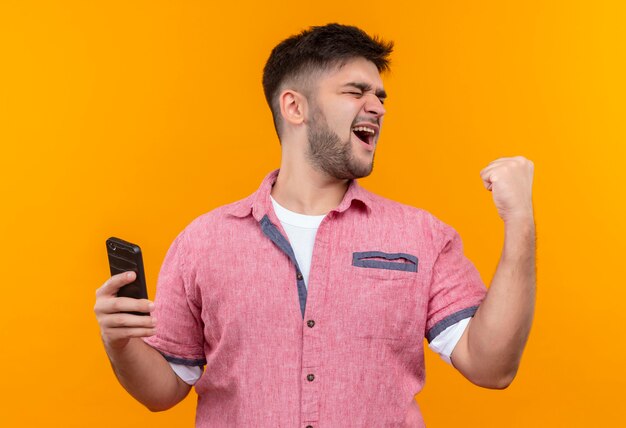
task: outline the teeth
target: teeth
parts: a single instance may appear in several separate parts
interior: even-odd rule
[[[353,131],[361,131],[371,133],[371,134],[375,134],[375,130],[372,129],[367,127],[362,126],[358,126],[353,128]]]

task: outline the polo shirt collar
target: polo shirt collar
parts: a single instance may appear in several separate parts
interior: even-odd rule
[[[232,205],[229,214],[240,218],[244,218],[252,213],[254,218],[259,221],[272,210],[270,195],[272,187],[275,183],[280,170],[278,169],[271,172],[265,177],[257,191],[246,199]],[[369,215],[371,211],[373,203],[370,194],[358,184],[356,180],[350,180],[348,188],[340,204],[333,210],[340,213],[345,211],[352,206],[355,201],[363,206]]]

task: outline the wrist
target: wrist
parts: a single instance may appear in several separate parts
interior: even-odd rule
[[[510,229],[527,229],[531,228],[534,229],[535,225],[534,216],[532,212],[522,214],[512,215],[508,217],[504,220],[505,228]]]
[[[535,245],[535,227],[534,218],[517,218],[505,221],[503,253],[502,251],[501,261],[518,262],[522,259],[525,260],[534,257]]]

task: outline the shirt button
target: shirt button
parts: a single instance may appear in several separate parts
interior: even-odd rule
[[[307,322],[307,326],[311,328],[315,325],[315,322],[312,320],[308,320]]]
[[[309,374],[308,376],[307,374],[307,380],[311,382],[312,381],[316,378],[315,377],[313,374]]]
[[[303,279],[303,275],[299,272],[297,274],[297,278],[298,280],[302,280]]]

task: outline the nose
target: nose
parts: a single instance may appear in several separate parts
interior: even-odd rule
[[[383,116],[386,112],[383,104],[379,98],[374,94],[368,94],[366,103],[364,107],[365,111],[368,113],[376,115],[379,118]]]

